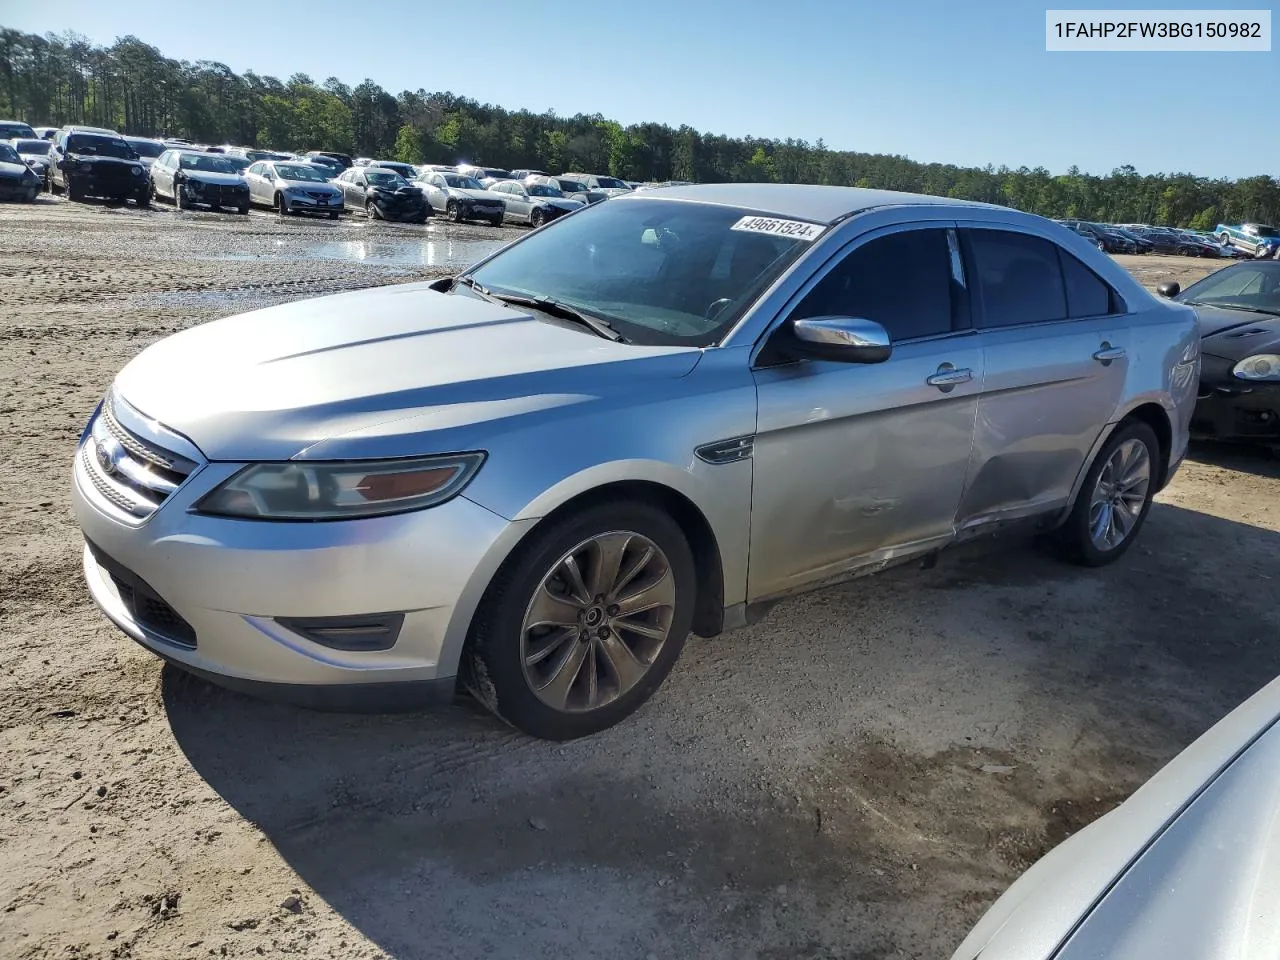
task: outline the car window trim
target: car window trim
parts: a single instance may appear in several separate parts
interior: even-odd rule
[[[1067,317],[1050,320],[1030,321],[1016,324],[985,326],[985,307],[981,283],[974,283],[970,292],[973,326],[976,331],[983,333],[1007,330],[1018,330],[1111,319],[1122,319],[1131,315],[1127,302],[1119,292],[1078,257],[1075,258],[1098,278],[1124,307],[1123,311],[1080,317]],[[1052,239],[1030,230],[1020,229],[1014,224],[996,224],[975,226],[968,224],[958,227],[961,250],[969,275],[976,278],[978,274],[970,235],[973,230],[986,230],[1020,234],[1050,243],[1054,247],[1063,286],[1064,305],[1069,313],[1070,307],[1066,291],[1066,279],[1061,257],[1065,253],[1072,255]]]
[[[939,229],[951,233],[957,231],[957,221],[953,218],[940,218],[935,220],[915,219],[876,227],[851,237],[833,249],[827,258],[797,287],[780,307],[751,346],[750,365],[753,370],[759,368],[759,356],[776,331],[814,288],[841,263],[858,248],[876,239],[895,234],[915,230]],[[951,264],[952,329],[941,333],[896,340],[894,344],[904,344],[972,335],[975,331],[972,321],[973,312],[969,303],[971,296],[966,280],[968,275],[961,259],[960,277],[956,276],[957,263],[950,255],[950,238],[948,242],[949,260]],[[963,301],[965,325],[959,326],[958,301]],[[747,317],[749,310],[739,319],[738,324]],[[803,262],[803,256],[792,268]]]

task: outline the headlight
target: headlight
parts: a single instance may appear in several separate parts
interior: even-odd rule
[[[132,176],[141,176],[143,172],[143,168],[140,166],[134,166],[132,169]]]
[[[1249,357],[1237,363],[1233,369],[1233,375],[1244,380],[1263,381],[1280,381],[1280,355],[1270,354],[1262,354]]]
[[[315,463],[298,462],[257,464],[245,468],[201,499],[195,506],[196,512],[233,517],[278,520],[332,520],[400,513],[441,504],[461,492],[479,469],[486,455],[481,451],[460,454],[409,459]]]

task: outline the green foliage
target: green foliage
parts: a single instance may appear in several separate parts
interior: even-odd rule
[[[405,91],[395,97],[368,78],[353,88],[333,76],[319,84],[301,73],[284,81],[248,71],[239,76],[221,63],[175,61],[131,35],[101,48],[74,34],[41,36],[0,28],[0,115],[43,125],[76,122],[112,127],[131,134],[185,136],[198,142],[254,145],[289,150],[327,149],[412,162],[473,162],[496,166],[607,173],[629,180],[749,181],[841,184],[918,192],[1004,204],[1051,217],[1073,217],[1110,222],[1149,222],[1211,229],[1219,222],[1280,222],[1280,182],[1265,174],[1236,181],[1213,180],[1184,173],[1141,175],[1131,166],[1121,166],[1106,176],[1091,176],[1073,167],[1056,177],[1043,168],[968,168],[945,164],[922,164],[900,156],[830,150],[824,142],[729,137],[652,123],[624,126],[597,114],[568,117],[509,110],[443,92]]]

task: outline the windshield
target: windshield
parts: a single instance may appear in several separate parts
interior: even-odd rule
[[[512,178],[512,174],[507,170],[492,168],[485,168],[481,171],[485,179],[507,180]]]
[[[6,143],[0,143],[0,162],[17,163],[22,163],[17,151],[13,147]]]
[[[600,187],[606,189],[630,189],[626,183],[618,179],[609,177],[598,177],[597,182]]]
[[[156,158],[166,149],[163,144],[157,142],[145,140],[135,140],[131,139],[126,141],[139,157]]]
[[[17,137],[35,137],[35,132],[29,125],[21,123],[0,123],[0,139],[9,139]]]
[[[132,149],[123,139],[99,135],[85,134],[77,134],[67,137],[66,152],[71,154],[92,155],[122,159],[136,159]]]
[[[1280,261],[1253,261],[1227,267],[1192,285],[1175,298],[1180,302],[1255,310],[1280,315]]]
[[[637,343],[703,346],[718,342],[756,298],[808,245],[809,241],[734,228],[750,211],[718,205],[672,201],[621,199],[591,206],[509,247],[469,274],[478,284],[496,294],[549,299],[609,322],[627,339]]]
[[[328,180],[320,171],[309,165],[297,164],[276,164],[275,170],[279,177],[288,180],[324,183]]]
[[[219,155],[189,154],[180,154],[180,167],[184,169],[215,173],[234,174],[238,171],[225,157]]]
[[[481,190],[485,188],[475,179],[467,176],[459,175],[445,175],[444,178],[448,186],[455,188]]]
[[[252,162],[248,158],[230,155],[222,158],[234,168],[236,172],[242,172],[248,168]]]
[[[565,195],[558,189],[545,184],[538,183],[526,184],[526,189],[529,195],[533,196],[550,197],[562,197]]]
[[[408,186],[407,181],[394,171],[374,168],[366,170],[366,176],[369,183],[373,185],[396,188]]]
[[[48,154],[49,148],[49,142],[42,140],[37,139],[33,140],[21,140],[16,142],[15,146],[18,153],[25,155],[39,155],[44,156]]]
[[[406,179],[410,179],[416,176],[416,172],[412,166],[405,164],[396,164],[384,163],[379,165],[380,168],[390,170],[399,174]]]
[[[562,190],[567,193],[578,192],[587,192],[586,186],[577,181],[569,180],[559,180],[558,182]]]

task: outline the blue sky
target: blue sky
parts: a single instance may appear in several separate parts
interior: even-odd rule
[[[711,4],[696,0],[544,6],[506,0],[422,5],[316,0],[290,5],[231,2],[191,6],[158,0],[103,3],[99,0],[2,0],[0,25],[42,33],[72,29],[101,44],[131,33],[176,59],[207,59],[284,78],[296,72],[357,84],[367,76],[395,94],[403,89],[445,90],[511,108],[604,114],[625,124],[650,120],[732,135],[825,140],[827,146],[966,165],[1045,166],[1057,174],[1073,165],[1099,174],[1129,162],[1141,171],[1236,177],[1280,173],[1280,50],[1264,53],[1049,53],[1044,50],[1045,5],[1017,1],[887,3],[741,0]],[[281,42],[268,11],[275,8],[294,39]],[[1164,0],[1164,7],[1215,8],[1213,3],[1177,4]],[[193,29],[194,22],[227,24],[225,29]],[[1245,0],[1216,8],[1263,7]]]

